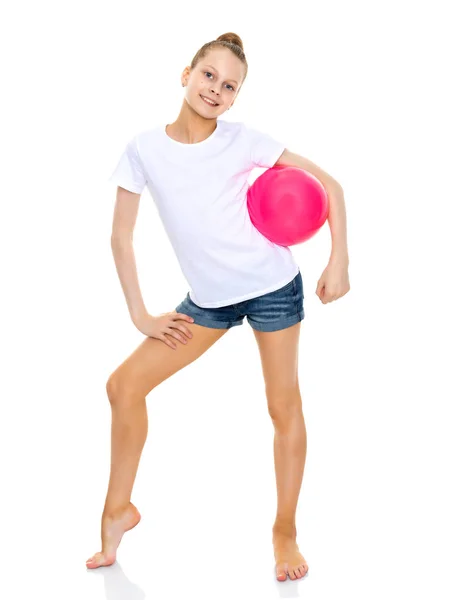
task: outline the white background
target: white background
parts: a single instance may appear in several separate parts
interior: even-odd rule
[[[2,481],[2,596],[9,598],[85,599],[198,598],[274,599],[280,597],[365,599],[448,599],[448,404],[447,365],[448,160],[447,21],[443,16],[444,2],[355,1],[213,2],[50,2],[44,0],[6,5],[2,11],[1,195],[2,199],[2,406],[1,431]],[[88,572],[84,561],[100,548],[100,521],[109,476],[110,409],[105,389],[107,377],[144,339],[131,322],[109,246],[116,189],[107,181],[129,139],[141,130],[176,120],[184,95],[180,75],[202,44],[232,30],[242,37],[250,71],[235,105],[223,118],[247,123],[283,141],[289,149],[315,162],[343,185],[347,212],[351,291],[341,299],[323,306],[314,292],[329,258],[331,241],[328,223],[307,243],[291,247],[303,275],[306,308],[299,341],[299,378],[308,435],[307,461],[297,511],[298,544],[310,567],[306,580],[276,582],[270,534],[276,508],[271,422],[267,410],[258,349],[249,324],[231,330],[201,358],[163,383],[147,397],[149,431],[132,497],[143,516],[140,525],[124,536],[115,566]],[[147,189],[142,196],[134,238],[139,278],[147,310],[154,315],[174,309],[188,290]]]

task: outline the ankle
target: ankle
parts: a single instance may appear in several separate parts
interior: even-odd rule
[[[274,525],[273,523],[272,532],[274,534],[281,534],[296,537],[297,533],[295,523],[290,520],[280,519],[282,518],[276,518]]]
[[[117,518],[122,515],[125,510],[129,507],[130,503],[128,502],[129,503],[118,505],[105,505],[102,516],[105,518],[112,519]]]

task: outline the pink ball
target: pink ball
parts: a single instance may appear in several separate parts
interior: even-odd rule
[[[317,178],[302,169],[295,167],[276,165],[259,176],[249,188],[247,194],[247,207],[252,224],[269,240],[279,245],[286,246],[294,245],[308,240],[320,229],[327,219],[329,210],[329,201],[324,187]]]

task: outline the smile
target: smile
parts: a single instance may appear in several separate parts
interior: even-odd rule
[[[216,106],[219,104],[217,103],[213,103],[206,99],[201,95],[200,96],[203,100],[204,102],[210,106]]]

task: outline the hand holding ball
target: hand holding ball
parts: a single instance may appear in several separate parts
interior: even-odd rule
[[[255,180],[248,190],[247,195],[247,207],[252,224],[269,240],[279,245],[290,246],[306,241],[310,238],[320,229],[327,219],[329,210],[329,201],[324,187],[319,180],[309,173],[297,167],[287,167],[278,165],[267,170]]]

